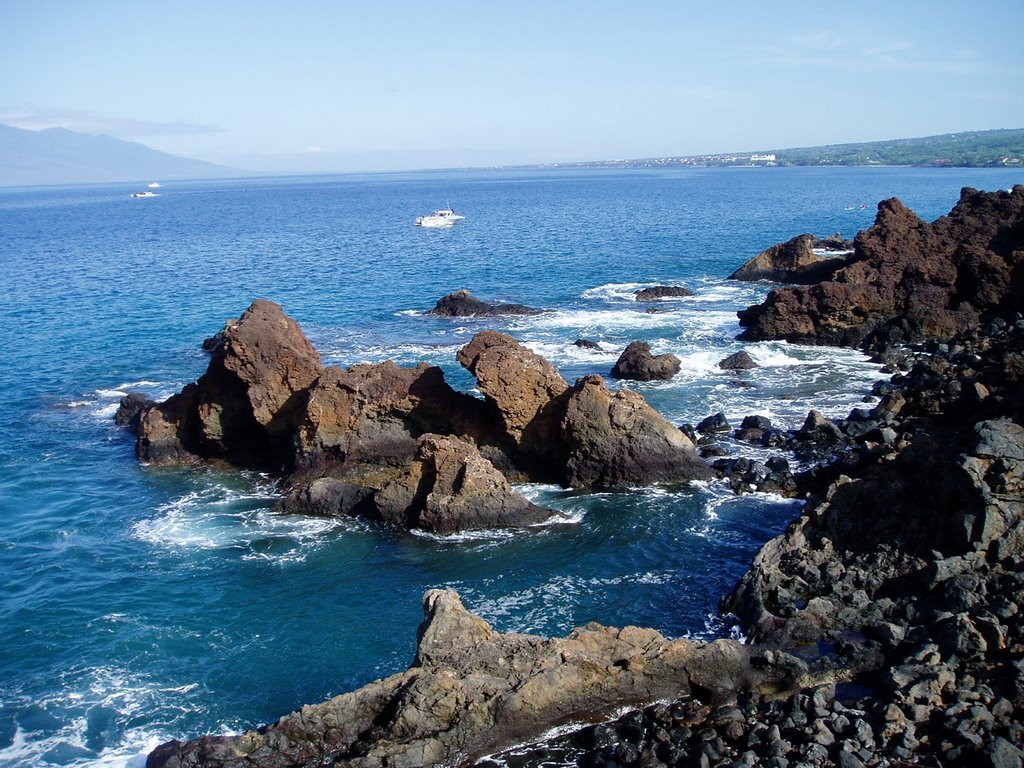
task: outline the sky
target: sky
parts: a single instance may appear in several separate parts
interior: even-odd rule
[[[116,2],[109,0],[0,0],[0,123],[36,130],[56,126],[137,141],[163,151],[258,171],[332,172],[570,162],[706,154],[912,137],[971,130],[1024,127],[1024,0],[858,0],[803,2],[604,0],[356,2],[347,0]]]

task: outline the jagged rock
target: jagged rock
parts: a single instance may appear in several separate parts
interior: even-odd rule
[[[560,425],[565,459],[564,483],[570,487],[623,486],[663,481],[676,482],[710,478],[713,472],[699,457],[692,442],[682,432],[649,406],[640,395],[629,390],[610,392],[601,376],[591,375],[579,379],[569,393]]]
[[[753,281],[764,280],[776,282],[799,284],[811,284],[830,279],[836,271],[847,264],[849,260],[846,256],[820,256],[814,252],[814,248],[820,245],[820,241],[812,234],[804,234],[793,238],[787,242],[775,245],[754,257],[730,275],[728,279],[744,281]]]
[[[297,466],[307,470],[364,462],[398,464],[411,460],[416,448],[416,439],[424,433],[461,434],[475,440],[482,440],[494,427],[483,403],[469,395],[457,392],[448,385],[441,369],[424,363],[414,368],[402,368],[390,361],[357,365],[346,370],[334,367],[327,368],[311,388],[296,434]]]
[[[813,285],[772,290],[764,303],[739,312],[743,338],[748,340],[781,339],[799,342],[855,345],[869,338],[890,342],[904,342],[930,338],[946,338],[979,325],[991,316],[1010,311],[1024,303],[1024,262],[1019,255],[1024,248],[1024,184],[1008,192],[983,193],[966,187],[952,212],[928,225],[896,199],[880,202],[874,226],[857,234],[852,262],[828,279]]]
[[[286,316],[278,304],[256,299],[235,325],[226,328],[223,343],[214,351],[206,373],[190,388],[145,412],[140,420],[138,451],[141,458],[154,462],[176,461],[184,457],[218,458],[249,466],[282,466],[291,462],[291,437],[308,388],[323,372],[320,357],[294,320]]]
[[[324,702],[308,706],[265,727],[235,736],[207,736],[188,742],[172,741],[157,748],[148,757],[147,768],[227,768],[244,764],[256,768],[334,764],[358,768],[420,768],[426,765],[453,764],[541,734],[553,723],[602,715],[627,702],[637,704],[698,692],[714,700],[730,700],[743,691],[782,691],[791,688],[805,667],[789,655],[759,656],[749,647],[728,639],[702,644],[683,639],[668,640],[654,630],[631,627],[616,629],[590,624],[561,639],[498,633],[479,617],[467,611],[454,591],[430,590],[424,597],[425,618],[418,632],[419,643],[412,668]]]
[[[706,435],[729,432],[731,427],[724,413],[719,412],[705,418],[697,425],[696,430],[698,433]]]
[[[428,314],[452,317],[464,317],[479,316],[484,317],[506,315],[526,315],[539,314],[540,310],[518,304],[493,304],[482,301],[467,290],[463,289],[452,292],[439,299],[435,306]]]
[[[457,357],[460,363],[476,377],[478,388],[492,408],[493,413],[510,439],[519,446],[545,453],[556,438],[554,433],[559,416],[555,400],[568,390],[568,385],[554,366],[544,358],[525,348],[509,335],[493,331],[485,331],[475,335],[471,341],[459,351]]]
[[[656,380],[664,380],[672,378],[681,369],[681,362],[678,357],[670,353],[654,356],[648,343],[641,341],[634,341],[627,346],[611,370],[611,375],[615,378],[643,381]]]
[[[727,370],[746,370],[759,367],[758,363],[745,351],[739,351],[728,356],[718,363],[718,367]]]
[[[115,414],[115,423],[119,426],[128,428],[131,432],[138,433],[139,426],[143,413],[154,406],[155,402],[142,392],[130,392],[120,399],[118,408]]]
[[[541,522],[557,514],[552,510],[535,505],[513,489],[503,475],[470,443],[458,438],[427,434],[418,439],[416,457],[401,474],[385,485],[373,496],[371,516],[410,529],[415,528],[435,533],[446,534],[467,530],[526,526]]]
[[[669,298],[683,298],[695,295],[693,291],[682,286],[654,286],[635,291],[635,299],[638,301],[651,301]]]

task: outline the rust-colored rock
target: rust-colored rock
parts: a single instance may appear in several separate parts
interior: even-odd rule
[[[929,225],[894,198],[881,202],[874,226],[857,235],[852,263],[817,285],[776,289],[763,303],[739,312],[740,322],[746,329],[740,338],[753,340],[774,339],[827,344],[856,345],[872,340],[905,342],[931,338],[946,338],[1021,305],[1024,300],[1024,184],[1008,192],[983,193],[966,187],[952,212]]]
[[[552,440],[558,417],[553,411],[552,402],[568,389],[568,385],[556,368],[550,362],[523,346],[511,336],[493,331],[485,331],[475,335],[471,341],[458,352],[458,361],[476,377],[478,389],[483,393],[507,435],[517,445],[528,449],[542,448]]]
[[[568,396],[560,426],[565,462],[563,482],[570,487],[608,487],[665,482],[679,482],[710,478],[714,472],[697,454],[694,445],[683,433],[647,404],[642,395],[627,389],[611,393],[601,376],[591,375],[578,380]]]
[[[671,379],[681,368],[681,361],[676,355],[669,353],[658,355],[653,354],[648,343],[643,341],[634,341],[627,346],[610,371],[613,378],[646,381]]]

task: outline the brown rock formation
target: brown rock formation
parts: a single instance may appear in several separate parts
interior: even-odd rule
[[[613,378],[643,381],[671,379],[681,369],[681,362],[678,357],[670,353],[654,356],[648,343],[641,341],[634,341],[627,346],[610,371]]]
[[[503,475],[471,444],[459,438],[428,434],[418,439],[416,457],[402,473],[383,486],[373,497],[371,516],[410,529],[414,528],[440,534],[447,534],[464,530],[517,527],[541,522],[555,515],[555,511],[533,504],[511,487]]]
[[[743,281],[756,281],[761,280],[797,284],[814,284],[831,278],[836,271],[846,265],[849,260],[846,256],[820,256],[813,251],[820,242],[813,234],[804,234],[793,238],[787,242],[775,245],[757,255],[731,274],[728,279]]]
[[[553,402],[568,389],[568,385],[554,366],[547,360],[522,346],[512,336],[494,331],[485,331],[477,334],[457,355],[458,361],[476,377],[478,388],[484,395],[508,437],[517,445],[528,450],[543,450],[553,439],[558,417],[554,410]]]
[[[560,426],[565,462],[563,482],[570,487],[602,486],[607,487],[662,482],[681,482],[712,477],[713,472],[699,457],[692,442],[678,429],[648,405],[641,395],[626,389],[611,393],[600,376],[592,375],[579,379],[569,394]]]
[[[157,748],[148,758],[147,768],[225,768],[244,765],[253,768],[283,768],[329,764],[360,768],[416,768],[432,765],[464,763],[495,748],[540,734],[553,723],[598,717],[626,703],[642,704],[668,696],[699,693],[711,700],[726,700],[745,690],[772,692],[791,688],[804,667],[794,658],[777,652],[759,656],[754,649],[727,639],[704,645],[684,639],[668,640],[654,630],[631,627],[616,629],[591,624],[560,639],[498,633],[483,620],[467,611],[454,591],[431,590],[424,597],[425,619],[419,630],[418,650],[411,669],[316,705],[307,706],[269,726],[237,736],[206,736],[190,742],[171,742]]]
[[[278,305],[265,300],[256,300],[237,322],[225,328],[223,341],[214,351],[207,372],[191,387],[143,415],[140,425],[139,456],[149,462],[174,461],[188,454],[257,466],[282,466],[290,462],[291,438],[298,416],[305,403],[306,390],[324,370],[319,356],[294,320],[286,316]]]
[[[966,187],[951,213],[928,225],[896,199],[881,202],[874,226],[856,236],[854,261],[828,280],[811,286],[776,289],[764,303],[739,312],[745,340],[782,339],[801,342],[856,345],[871,339],[886,341],[911,341],[926,338],[946,338],[1021,304],[1024,299],[1024,185],[1018,185],[1010,192],[983,193]]]

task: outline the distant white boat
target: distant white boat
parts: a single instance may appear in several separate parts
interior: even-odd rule
[[[155,181],[148,184],[148,187],[153,189],[162,187],[160,183],[156,181]]]
[[[464,216],[456,213],[452,208],[437,210],[429,215],[416,217],[415,224],[422,227],[443,227],[450,226],[459,221],[464,220]]]
[[[147,190],[142,192],[136,192],[131,194],[131,198],[146,198],[157,197],[158,195],[151,191]]]

